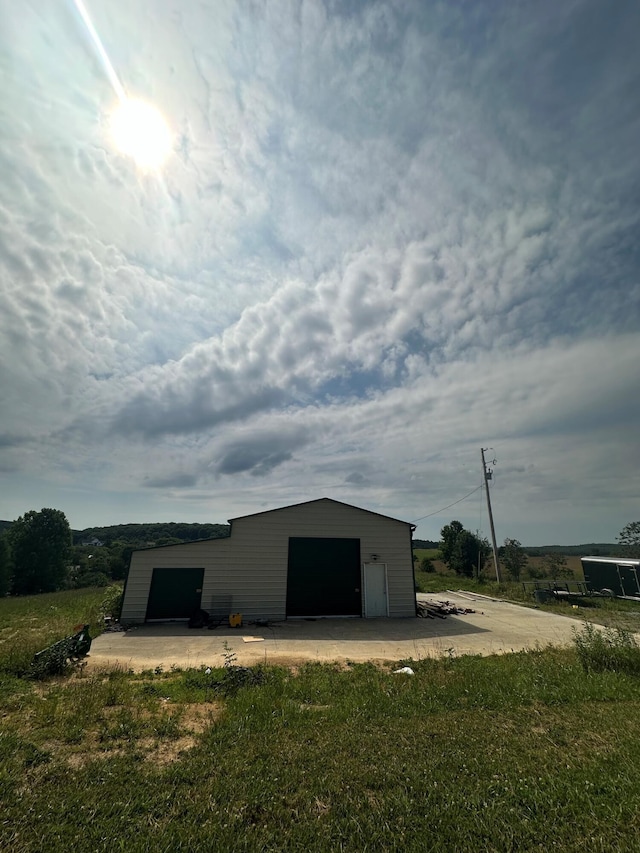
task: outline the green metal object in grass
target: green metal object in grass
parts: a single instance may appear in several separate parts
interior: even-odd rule
[[[35,655],[31,664],[30,674],[36,678],[42,678],[50,675],[63,674],[70,660],[75,662],[88,654],[92,641],[89,631],[89,625],[83,625],[81,629],[75,634],[58,641]]]

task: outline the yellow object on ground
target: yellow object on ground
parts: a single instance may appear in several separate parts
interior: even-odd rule
[[[242,614],[238,613],[234,614],[229,614],[229,623],[230,627],[242,627]]]

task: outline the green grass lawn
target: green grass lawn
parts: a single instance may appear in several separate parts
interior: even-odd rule
[[[439,549],[414,549],[413,552],[416,556],[419,561],[426,557],[433,560],[437,560],[439,555]]]
[[[620,671],[585,671],[575,650],[544,650],[485,658],[467,657],[411,662],[413,677],[363,663],[346,667],[310,663],[294,672],[274,667],[264,670],[261,683],[224,691],[218,685],[235,670],[221,668],[223,660],[211,660],[211,669],[130,674],[119,670],[34,682],[0,672],[0,849],[10,851],[155,851],[159,853],[229,851],[603,851],[639,849],[640,741],[636,734],[640,700],[640,677]],[[76,608],[90,605],[77,599],[68,612],[73,621],[83,621]],[[44,598],[40,595],[30,601],[35,620]],[[15,617],[28,625],[28,608]],[[0,600],[4,628],[11,622]]]

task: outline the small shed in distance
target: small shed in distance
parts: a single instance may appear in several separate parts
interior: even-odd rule
[[[124,625],[153,620],[187,619],[199,607],[212,614],[240,612],[246,621],[316,616],[411,617],[416,615],[412,546],[413,524],[327,498],[320,499],[231,519],[230,537],[133,551],[126,584],[121,619]]]
[[[594,557],[582,557],[581,560],[585,581],[590,590],[599,592],[604,589],[608,589],[618,596],[640,598],[640,559]]]

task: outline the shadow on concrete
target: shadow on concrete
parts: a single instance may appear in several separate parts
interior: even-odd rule
[[[311,620],[303,619],[292,619],[263,626],[248,624],[238,628],[223,626],[213,629],[189,629],[185,622],[148,623],[130,628],[126,633],[127,640],[162,638],[174,640],[182,637],[192,639],[198,638],[236,641],[245,637],[259,637],[265,640],[299,641],[393,642],[449,637],[486,633],[491,630],[465,621],[464,616],[449,616],[444,619],[407,618],[403,619],[382,618],[378,619],[344,619],[320,618]]]

